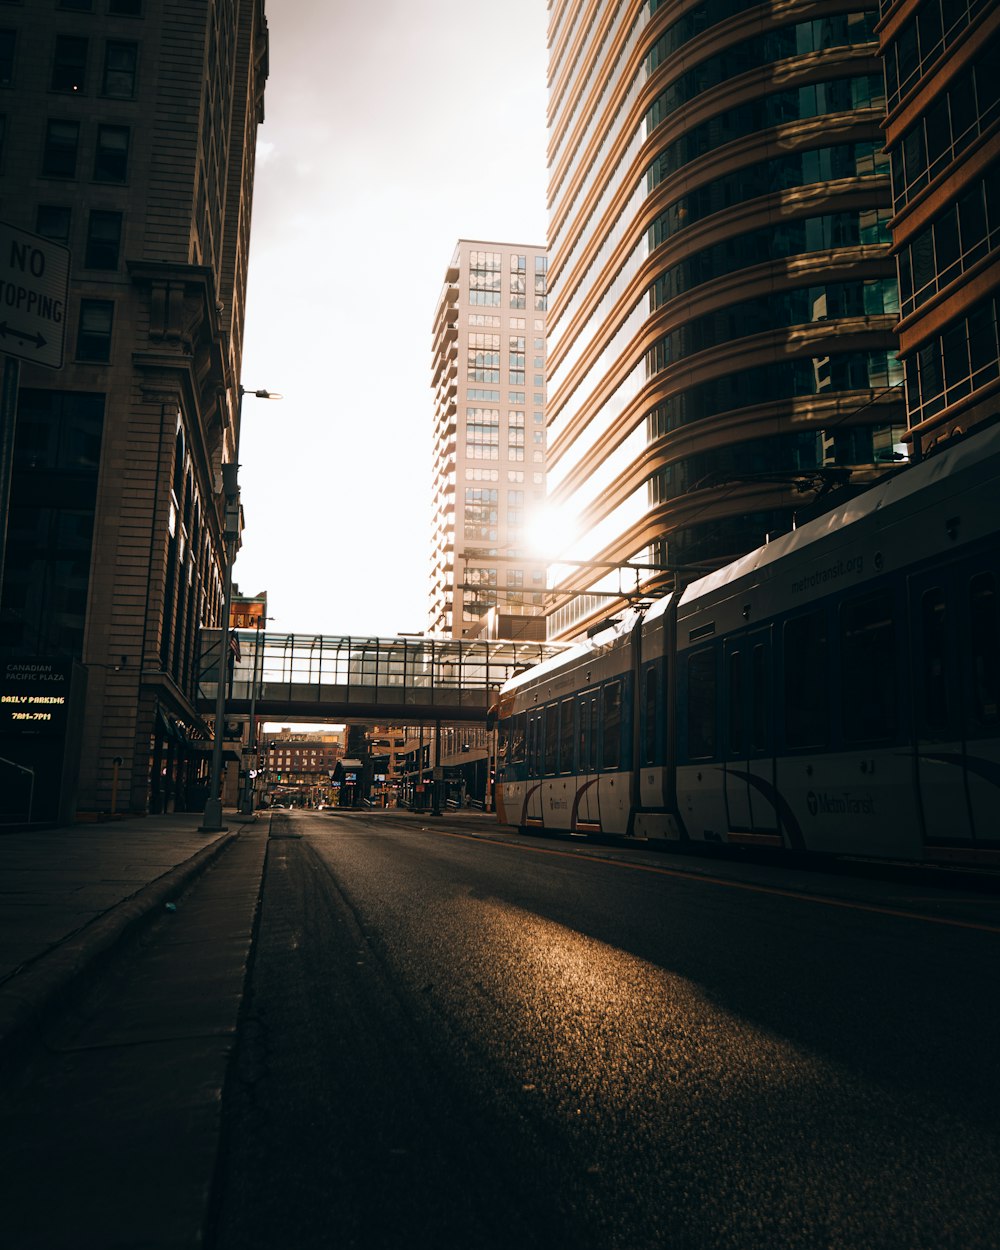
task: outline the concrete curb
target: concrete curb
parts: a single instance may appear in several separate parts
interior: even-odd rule
[[[86,988],[121,942],[134,935],[238,839],[240,830],[222,836],[86,925],[0,986],[0,1059],[5,1059],[34,1040],[47,1019],[64,1000],[69,990]]]

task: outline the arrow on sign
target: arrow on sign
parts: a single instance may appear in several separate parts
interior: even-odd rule
[[[9,326],[5,321],[0,324],[0,337],[5,337],[9,334],[24,343],[33,343],[38,348],[45,346],[47,341],[40,333],[32,335],[18,330]]]

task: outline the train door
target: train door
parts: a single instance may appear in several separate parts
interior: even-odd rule
[[[729,840],[781,845],[775,802],[775,767],[773,737],[772,683],[772,655],[770,631],[761,630],[726,641],[725,645],[726,703],[726,749],[725,782]]]
[[[574,825],[578,828],[600,829],[597,759],[599,726],[597,691],[588,691],[583,694],[579,701],[578,758],[579,779],[576,798],[577,808]]]
[[[912,647],[916,776],[926,842],[937,846],[966,843],[972,834],[965,781],[964,745],[962,739],[962,684],[958,679],[961,670],[959,647],[959,608],[955,576],[947,569],[909,578],[909,606]]]
[[[544,721],[542,708],[527,712],[527,772],[523,816],[523,824],[538,826],[543,823],[542,799],[544,746]]]

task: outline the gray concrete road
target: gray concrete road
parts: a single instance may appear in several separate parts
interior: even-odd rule
[[[459,823],[373,815],[287,815],[270,843],[258,939],[235,1064],[228,1083],[212,1249],[355,1247],[363,1250],[572,1246],[588,1250],[996,1250],[1000,1207],[995,1181],[1000,1165],[997,969],[1000,917],[995,899],[895,883],[763,868],[680,863],[668,857],[531,840]]]

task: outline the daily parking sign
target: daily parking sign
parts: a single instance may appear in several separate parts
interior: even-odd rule
[[[43,366],[60,368],[63,363],[70,257],[69,249],[42,236],[35,235],[5,223],[0,223],[0,352]]]

